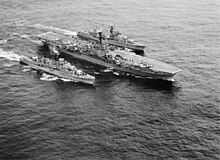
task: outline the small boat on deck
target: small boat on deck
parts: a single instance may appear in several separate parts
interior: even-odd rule
[[[110,27],[110,35],[107,37],[103,35],[102,34],[103,44],[107,44],[119,47],[127,48],[137,52],[139,53],[143,53],[146,46],[146,45],[140,43],[135,41],[136,40],[131,39],[119,32],[118,31],[114,31],[114,27],[112,24]],[[92,30],[87,32],[85,31],[79,31],[77,34],[78,37],[81,38],[98,42],[100,41],[99,38],[99,30]]]
[[[80,82],[93,85],[95,81],[95,77],[84,72],[80,70],[76,69],[76,67],[67,62],[63,60],[56,61],[47,59],[48,58],[39,58],[35,56],[33,57],[21,57],[20,60],[21,63],[28,65],[32,68],[38,70],[54,75],[58,77],[67,79],[71,80],[75,82]]]

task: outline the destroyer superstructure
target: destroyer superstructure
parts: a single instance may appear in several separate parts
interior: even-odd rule
[[[31,68],[48,73],[54,75],[58,77],[63,78],[74,81],[75,82],[80,82],[88,84],[94,84],[95,80],[95,77],[86,73],[81,70],[77,69],[76,67],[72,65],[68,62],[63,59],[60,59],[57,61],[46,58],[40,58],[36,56],[30,57],[25,56],[20,58],[20,62],[24,64],[29,65]]]
[[[143,54],[145,48],[147,46],[134,40],[129,38],[120,32],[119,31],[115,31],[114,28],[115,27],[114,25],[110,25],[109,35],[102,35],[103,43],[112,45],[125,48],[128,48],[136,52],[137,53]],[[77,36],[84,39],[91,40],[97,42],[99,42],[99,33],[98,35],[99,30],[93,29],[95,30],[85,31],[81,31],[77,32]]]

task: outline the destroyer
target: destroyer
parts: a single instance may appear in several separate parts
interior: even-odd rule
[[[28,65],[32,68],[38,70],[54,75],[58,77],[68,79],[77,82],[82,82],[88,84],[94,84],[95,79],[96,78],[82,71],[77,69],[76,67],[72,65],[68,62],[63,59],[59,59],[58,61],[47,59],[49,58],[40,58],[36,56],[32,56],[34,57],[21,57],[20,60],[21,63]]]
[[[103,43],[112,45],[125,48],[131,49],[137,53],[139,53],[143,54],[146,46],[145,45],[135,41],[135,40],[129,38],[121,33],[122,32],[116,31],[114,29],[115,25],[110,25],[109,36],[102,35],[101,38],[103,39]],[[78,37],[85,39],[92,40],[98,42],[99,42],[99,31],[101,30],[96,30],[96,29],[88,32],[84,31],[79,31],[77,34]]]
[[[99,65],[118,72],[124,73],[127,75],[136,76],[145,78],[158,79],[169,80],[173,80],[173,76],[181,70],[178,68],[162,62],[145,57],[137,55],[132,52],[129,52],[125,50],[115,50],[111,48],[111,46],[104,44],[99,44],[94,42],[84,41],[78,38],[71,38],[61,34],[51,33],[46,33],[38,36],[39,39],[51,49],[56,50],[60,53],[63,53],[71,56],[77,59],[80,59],[94,64]]]

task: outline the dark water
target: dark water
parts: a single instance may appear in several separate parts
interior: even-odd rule
[[[15,0],[0,0],[0,39],[8,39],[7,43],[0,45],[0,159],[18,160],[23,159],[36,160],[54,159],[147,159],[220,159],[220,109],[219,105],[220,59],[220,2],[216,0],[190,0],[186,1],[178,0],[138,0],[114,0],[110,1],[98,0],[89,1],[83,0]],[[159,81],[119,77],[105,73],[96,74],[97,84],[93,87],[86,85],[58,80],[49,81],[42,75],[19,64],[18,60],[21,55],[33,54],[43,54],[47,52],[38,41],[33,40],[32,36],[50,30],[55,30],[50,26],[74,31],[94,28],[98,26],[107,26],[110,22],[114,23],[121,31],[147,45],[146,56],[169,63],[182,69],[175,77],[176,82],[170,83]],[[76,61],[77,66],[93,71],[94,66]]]

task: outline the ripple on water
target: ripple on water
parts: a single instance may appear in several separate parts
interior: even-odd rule
[[[219,114],[219,61],[219,17],[217,13],[219,9],[217,0],[210,1],[148,1],[147,4],[144,0],[136,1],[131,0],[111,1],[71,1],[67,0],[61,1],[36,1],[30,0],[26,3],[19,1],[4,0],[0,2],[2,9],[0,16],[2,20],[0,27],[0,34],[3,40],[8,39],[7,43],[1,44],[0,57],[0,159],[219,159]],[[67,31],[89,30],[101,26],[106,33],[105,27],[114,22],[117,29],[131,37],[147,45],[146,56],[160,60],[176,66],[183,70],[175,76],[176,81],[172,83],[154,80],[146,80],[112,75],[106,72],[98,72],[96,67],[89,64],[71,60],[74,64],[96,74],[97,84],[93,87],[82,84],[55,80],[49,82],[39,79],[43,76],[21,66],[18,62],[21,55],[49,53],[33,36],[51,30],[58,32],[71,33]]]

